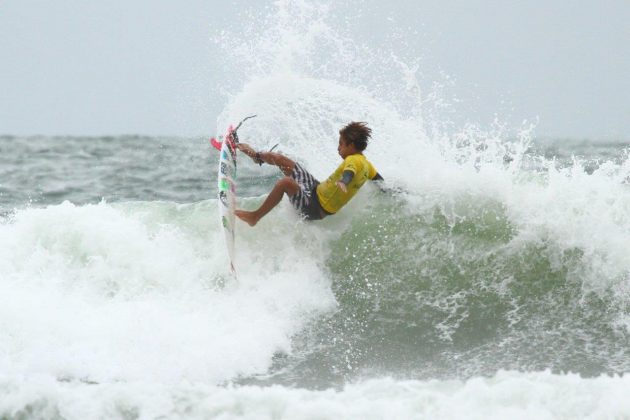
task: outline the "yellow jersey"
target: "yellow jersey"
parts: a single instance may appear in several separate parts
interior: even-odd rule
[[[326,212],[333,214],[340,210],[358,191],[368,179],[372,179],[376,176],[377,172],[373,165],[367,160],[363,154],[354,154],[345,158],[336,170],[323,182],[318,185],[316,190],[318,199],[321,206]],[[350,171],[354,173],[352,180],[347,186],[347,192],[345,193],[336,185],[337,181],[341,181],[344,171]]]

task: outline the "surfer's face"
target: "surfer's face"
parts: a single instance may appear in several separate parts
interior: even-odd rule
[[[346,143],[344,138],[340,135],[339,139],[338,152],[340,156],[344,159],[348,156],[358,153],[357,152],[355,148],[353,143]]]

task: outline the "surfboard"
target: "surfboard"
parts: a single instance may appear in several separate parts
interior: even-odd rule
[[[212,145],[219,150],[218,185],[218,199],[219,215],[225,238],[225,242],[229,259],[231,272],[235,272],[234,257],[235,229],[236,190],[237,163],[236,158],[236,146],[233,135],[234,131],[232,126],[230,126],[223,142],[217,142],[216,138],[211,139]]]
[[[236,274],[235,263],[235,231],[236,187],[237,169],[236,146],[238,143],[238,138],[237,131],[245,120],[255,117],[255,115],[244,119],[234,128],[230,126],[222,142],[218,141],[214,138],[210,139],[211,145],[219,151],[218,182],[218,198],[219,216],[222,228],[224,232],[226,248],[228,253],[231,271]]]

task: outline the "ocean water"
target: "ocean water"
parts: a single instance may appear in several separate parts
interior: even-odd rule
[[[263,16],[243,15],[238,31],[218,33],[214,42],[224,52],[225,106],[207,136],[192,138],[129,136],[94,137],[0,136],[0,418],[67,419],[106,418],[400,419],[423,418],[630,418],[630,334],[630,175],[629,144],[620,141],[538,139],[531,124],[510,128],[498,121],[490,127],[454,124],[447,96],[421,89],[420,68],[404,59],[358,43],[333,21],[328,7],[316,3],[280,1]],[[216,183],[217,154],[207,138],[253,112],[259,115],[241,128],[240,139],[262,149],[280,143],[279,150],[301,162],[321,180],[338,165],[337,130],[350,120],[368,121],[375,136],[365,153],[396,192],[384,193],[368,184],[338,215],[316,222],[301,221],[285,200],[255,227],[237,224],[236,280],[230,273],[218,215]],[[279,170],[242,159],[239,165],[239,207],[256,209],[279,177]]]

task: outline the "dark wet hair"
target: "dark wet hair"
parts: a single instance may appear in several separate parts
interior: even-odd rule
[[[371,137],[372,130],[367,126],[367,123],[363,122],[351,122],[340,130],[339,133],[342,136],[343,140],[346,144],[354,144],[357,150],[361,151],[365,150]]]

